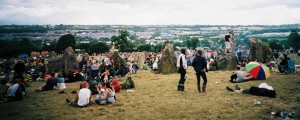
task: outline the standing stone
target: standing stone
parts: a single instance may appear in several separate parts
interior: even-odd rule
[[[52,58],[57,57],[57,55],[54,51],[50,51],[52,52],[49,52],[49,56],[47,57]]]
[[[78,64],[74,50],[70,47],[69,47],[67,48],[66,48],[63,55],[55,56],[55,57],[51,55],[50,56],[48,61],[49,63],[49,67],[48,67],[50,72],[54,71],[55,69],[59,70],[63,70],[66,71],[70,69],[72,70],[76,68],[77,68],[77,64]],[[50,52],[51,54],[53,53],[51,52]]]
[[[113,57],[114,65],[115,70],[119,70],[121,65],[121,64],[126,65],[126,63],[125,59],[124,59],[121,57],[119,55],[117,51],[114,51],[112,57]]]
[[[137,62],[138,67],[141,68],[143,67],[144,63],[146,60],[146,56],[144,52],[139,52],[134,55],[134,60],[132,61]]]
[[[78,64],[75,52],[74,51],[72,48],[73,47],[69,47],[65,49],[64,54],[62,58],[63,64],[64,66],[63,67],[65,71],[69,69],[73,69],[77,68],[77,64]]]
[[[161,73],[166,74],[171,73],[175,73],[177,72],[177,68],[176,65],[177,61],[174,50],[173,51],[173,46],[170,44],[166,44],[166,45],[163,51],[161,59],[158,66],[158,72]]]
[[[264,45],[264,44],[262,45],[254,45],[250,47],[250,59],[251,61],[255,61],[256,60],[258,62],[267,62],[271,61],[272,57],[272,54],[271,49],[268,45]]]
[[[231,55],[227,55],[223,53],[221,54],[219,54],[219,60],[217,60],[217,66],[219,70],[236,70],[237,68],[237,66],[236,57]]]

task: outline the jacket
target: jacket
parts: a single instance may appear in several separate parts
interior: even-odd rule
[[[192,65],[194,68],[194,69],[197,73],[202,72],[204,71],[201,71],[205,68],[207,68],[207,63],[205,58],[201,56],[196,56],[193,61],[192,64]]]

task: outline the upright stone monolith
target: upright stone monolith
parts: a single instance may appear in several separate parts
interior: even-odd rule
[[[141,68],[143,67],[144,63],[146,60],[146,56],[144,52],[139,52],[135,54],[134,58],[134,62],[137,62],[138,67]]]
[[[117,51],[114,51],[112,57],[113,57],[114,65],[115,70],[119,70],[121,65],[121,64],[126,65],[126,63],[125,59],[124,59],[121,57],[119,55]]]
[[[48,59],[49,65],[49,72],[51,72],[55,70],[55,69],[59,70],[63,70],[66,71],[70,69],[72,70],[76,68],[77,68],[77,64],[78,64],[74,50],[73,51],[72,47],[69,47],[64,50],[64,54],[63,55],[53,56],[49,57],[49,61]]]
[[[173,51],[173,46],[170,44],[166,44],[166,45],[163,51],[161,59],[158,66],[158,72],[161,73],[165,74],[172,73],[176,73],[177,71],[176,62],[177,64],[177,62],[174,50]]]

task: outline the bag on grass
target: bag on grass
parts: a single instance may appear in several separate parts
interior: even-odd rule
[[[130,89],[135,87],[134,83],[131,77],[128,77],[125,82],[126,83],[121,84],[122,89]]]

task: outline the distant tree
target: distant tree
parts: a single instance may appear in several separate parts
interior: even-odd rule
[[[137,47],[138,52],[139,51],[147,51],[147,52],[151,51],[152,46],[149,44],[144,44]]]
[[[70,46],[74,49],[75,49],[76,42],[74,36],[70,34],[66,34],[66,35],[61,36],[58,41],[56,47],[56,52],[59,53],[63,53],[63,52],[66,48]]]
[[[137,47],[136,45],[131,42],[128,42],[125,48],[124,47],[124,51],[129,52],[131,52],[136,51]]]
[[[114,42],[115,46],[117,46],[119,50],[123,52],[127,50],[131,50],[133,48],[127,48],[133,45],[130,45],[129,41],[128,40],[128,36],[130,35],[128,31],[126,30],[119,30],[119,36],[113,36],[111,37],[111,41]]]
[[[163,47],[163,45],[162,44],[158,44],[154,46],[154,52],[157,52],[155,53],[162,51]]]
[[[96,53],[104,53],[109,51],[109,47],[104,43],[103,42],[99,42],[95,43],[91,42],[90,45],[91,46],[87,49],[89,52],[89,54]]]
[[[187,48],[191,48],[191,40],[186,40],[185,43],[187,47]]]
[[[190,40],[191,47],[194,49],[198,46],[199,40],[198,38],[194,37]]]
[[[39,50],[37,46],[34,43],[34,42],[27,38],[24,38],[20,40],[1,41],[0,42],[0,46],[1,44],[0,51],[0,57],[4,58],[11,57],[16,57],[20,54],[29,54],[33,51],[37,51]]]
[[[281,50],[282,49],[282,45],[281,45],[279,40],[271,40],[270,42],[269,40],[269,45],[272,50]]]
[[[84,51],[89,53],[90,51],[89,50],[91,46],[91,44],[89,43],[79,43],[77,47],[76,46],[77,49],[86,50]]]
[[[290,44],[291,47],[298,49],[300,49],[300,37],[297,31],[296,30],[292,30],[290,33],[289,37],[288,35],[288,40]]]
[[[56,46],[58,44],[54,41],[48,43],[45,41],[44,41],[41,51],[55,51],[56,50]],[[49,44],[49,45],[48,46],[48,44]]]

